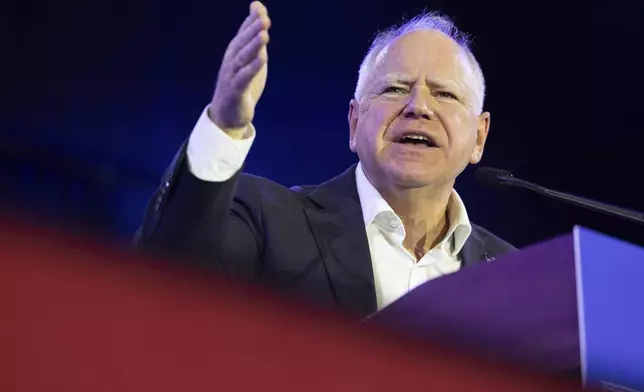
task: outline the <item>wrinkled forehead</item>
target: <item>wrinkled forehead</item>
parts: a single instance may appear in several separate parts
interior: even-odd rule
[[[377,80],[388,74],[407,75],[412,78],[423,78],[441,80],[450,80],[457,84],[474,88],[474,72],[465,50],[450,38],[442,33],[436,31],[422,30],[409,33],[399,37],[384,47],[376,57],[373,69],[372,81]]]

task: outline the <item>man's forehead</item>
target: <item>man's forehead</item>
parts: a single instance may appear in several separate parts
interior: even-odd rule
[[[464,50],[450,38],[439,32],[414,32],[398,38],[383,47],[374,59],[374,65],[372,69],[372,82],[391,81],[406,82],[415,81],[421,74],[437,83],[448,84],[451,80],[467,84],[473,73],[470,63]],[[418,33],[430,33],[428,34],[412,35]]]
[[[444,51],[435,51],[433,48],[421,47],[409,54],[396,53],[390,50],[384,55],[376,59],[376,68],[385,68],[386,72],[412,73],[417,72],[431,72],[429,73],[448,72],[458,74],[464,74],[469,71],[470,65],[467,56],[464,52],[453,53],[447,53]]]
[[[437,35],[424,35],[416,36],[410,33],[389,43],[382,48],[374,59],[375,68],[385,68],[389,71],[407,72],[411,69],[425,68],[425,71],[453,71],[461,73],[469,67],[468,57],[462,47],[448,37]]]
[[[450,55],[457,57],[462,51],[461,47],[458,43],[448,36],[440,31],[426,30],[417,30],[408,32],[395,38],[386,45],[387,51],[392,53],[397,57],[401,55],[411,55],[427,53],[439,53],[443,56]]]

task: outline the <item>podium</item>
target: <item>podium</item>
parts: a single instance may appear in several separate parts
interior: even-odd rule
[[[422,285],[370,318],[367,322],[384,326],[417,338],[438,341],[496,360],[520,364],[552,373],[567,373],[579,371],[585,385],[615,391],[644,390],[644,249],[581,227],[575,227],[572,233],[466,269],[456,274],[445,276]]]
[[[380,313],[363,322],[296,303],[259,288],[226,281],[204,272],[141,258],[133,253],[12,222],[0,223],[0,391],[214,391],[266,390],[295,391],[366,390],[370,391],[421,390],[478,391],[557,391],[580,390],[580,383],[564,381],[518,365],[518,361],[555,371],[580,366],[576,276],[587,271],[576,271],[574,240],[567,236],[425,284]],[[590,308],[584,317],[588,323],[598,315]],[[461,342],[461,349],[455,350],[442,343]],[[584,259],[584,235],[581,235],[581,253]],[[585,329],[589,343],[594,330]],[[492,350],[499,345],[513,350]],[[613,318],[628,312],[617,311]]]

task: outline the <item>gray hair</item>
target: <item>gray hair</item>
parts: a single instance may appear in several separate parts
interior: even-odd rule
[[[476,80],[476,84],[473,88],[477,99],[476,105],[479,113],[482,111],[485,94],[485,82],[482,70],[471,50],[471,38],[465,33],[459,30],[454,23],[449,17],[441,15],[437,12],[424,12],[399,25],[393,26],[383,31],[377,33],[371,45],[360,66],[358,79],[354,95],[355,99],[360,102],[363,96],[369,74],[376,64],[379,57],[383,50],[396,39],[408,33],[420,30],[430,30],[442,33],[451,39],[462,48],[472,68]]]

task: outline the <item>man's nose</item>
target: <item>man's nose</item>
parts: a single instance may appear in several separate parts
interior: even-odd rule
[[[409,100],[405,108],[403,113],[406,118],[424,119],[429,120],[434,117],[434,112],[432,107],[431,98],[425,92],[416,90],[409,95]]]

